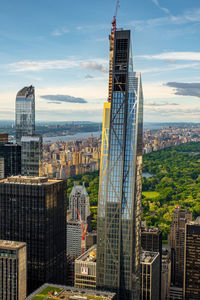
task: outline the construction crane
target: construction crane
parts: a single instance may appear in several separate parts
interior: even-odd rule
[[[115,12],[115,16],[114,14],[112,24],[113,30],[114,33],[116,30],[116,20],[119,6],[119,0],[117,0],[117,1]]]
[[[82,234],[81,249],[82,254],[85,253],[85,237],[87,232],[88,224],[85,225],[85,230],[84,228],[80,214],[78,209],[77,207],[77,211],[79,219],[81,226]]]

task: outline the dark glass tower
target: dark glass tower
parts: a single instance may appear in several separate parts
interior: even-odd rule
[[[21,141],[22,136],[30,136],[34,135],[35,131],[35,90],[33,86],[28,86],[30,87],[25,87],[18,92],[16,98],[16,107],[15,111],[16,115],[16,139],[17,143],[20,143]]]
[[[22,174],[21,173],[21,146],[19,145],[7,142],[6,143],[0,142],[0,158],[3,158],[4,163],[3,164],[4,171],[3,173],[5,178],[9,176]]]
[[[106,289],[116,291],[120,299],[129,299],[140,300],[140,247],[141,233],[140,226],[141,204],[142,178],[142,149],[143,115],[143,97],[140,73],[133,72],[133,65],[131,47],[131,34],[129,30],[120,30],[110,34],[110,61],[109,84],[109,95],[108,102],[104,104],[104,108],[102,138],[102,152],[100,174],[98,218],[97,247],[97,286],[102,289]]]
[[[6,179],[0,180],[0,239],[25,242],[27,243],[28,279],[28,294],[46,282],[63,284],[65,275],[66,243],[66,209],[65,200],[66,182],[58,180],[48,180],[47,178],[37,177],[14,176]]]

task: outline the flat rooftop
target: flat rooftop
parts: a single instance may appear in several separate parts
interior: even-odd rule
[[[151,264],[156,260],[159,255],[159,253],[157,252],[146,251],[142,251],[140,255],[140,263],[143,264]]]
[[[161,230],[155,227],[142,227],[141,229],[142,233],[153,233],[157,234],[161,233]]]
[[[26,246],[26,243],[22,242],[12,241],[4,240],[0,240],[0,249],[9,249],[14,250],[22,248],[22,247]]]
[[[116,294],[108,292],[103,292],[95,290],[82,289],[74,287],[62,286],[50,284],[45,284],[42,286],[26,298],[26,300],[38,300],[36,299],[45,300],[52,300],[50,299],[59,300],[109,300],[116,299]]]
[[[97,246],[98,245],[95,245],[93,246],[86,251],[85,253],[78,257],[75,261],[78,262],[94,262],[92,263],[96,262]]]
[[[13,176],[0,180],[0,183],[13,184],[19,184],[36,185],[48,185],[60,182],[62,182],[62,180],[59,180],[49,179],[46,177],[41,177],[27,176],[23,176],[19,175],[17,176]]]

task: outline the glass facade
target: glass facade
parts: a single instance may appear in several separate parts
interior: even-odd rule
[[[103,288],[116,291],[120,299],[140,299],[140,225],[141,203],[142,179],[142,144],[143,122],[143,98],[140,74],[133,72],[133,67],[130,36],[130,30],[120,30],[111,35],[110,41],[114,47],[112,54],[114,63],[110,62],[111,69],[108,82],[112,82],[112,86],[111,101],[104,105],[104,114],[102,138],[102,151],[100,175],[98,217],[97,253],[98,257],[97,262],[97,286],[102,289]]]
[[[20,143],[21,141],[22,136],[30,136],[34,134],[35,130],[35,90],[33,86],[29,86],[31,87],[25,87],[17,93],[16,102],[15,113],[16,111],[16,139],[17,143]]]
[[[42,137],[40,136],[23,136],[21,139],[22,152],[21,155],[21,163],[22,175],[25,176],[39,176],[40,174],[40,170],[42,158]]]

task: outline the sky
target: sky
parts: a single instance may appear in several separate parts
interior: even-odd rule
[[[15,100],[17,92],[25,86],[34,85],[36,93],[36,121],[102,121],[103,105],[108,96],[108,86],[109,34],[117,0],[41,0],[13,0],[5,1],[1,0],[0,5],[0,120],[15,120]],[[117,18],[117,28],[131,29],[134,64],[134,70],[141,72],[143,85],[144,99],[144,122],[200,122],[200,5],[199,0],[121,0]]]

